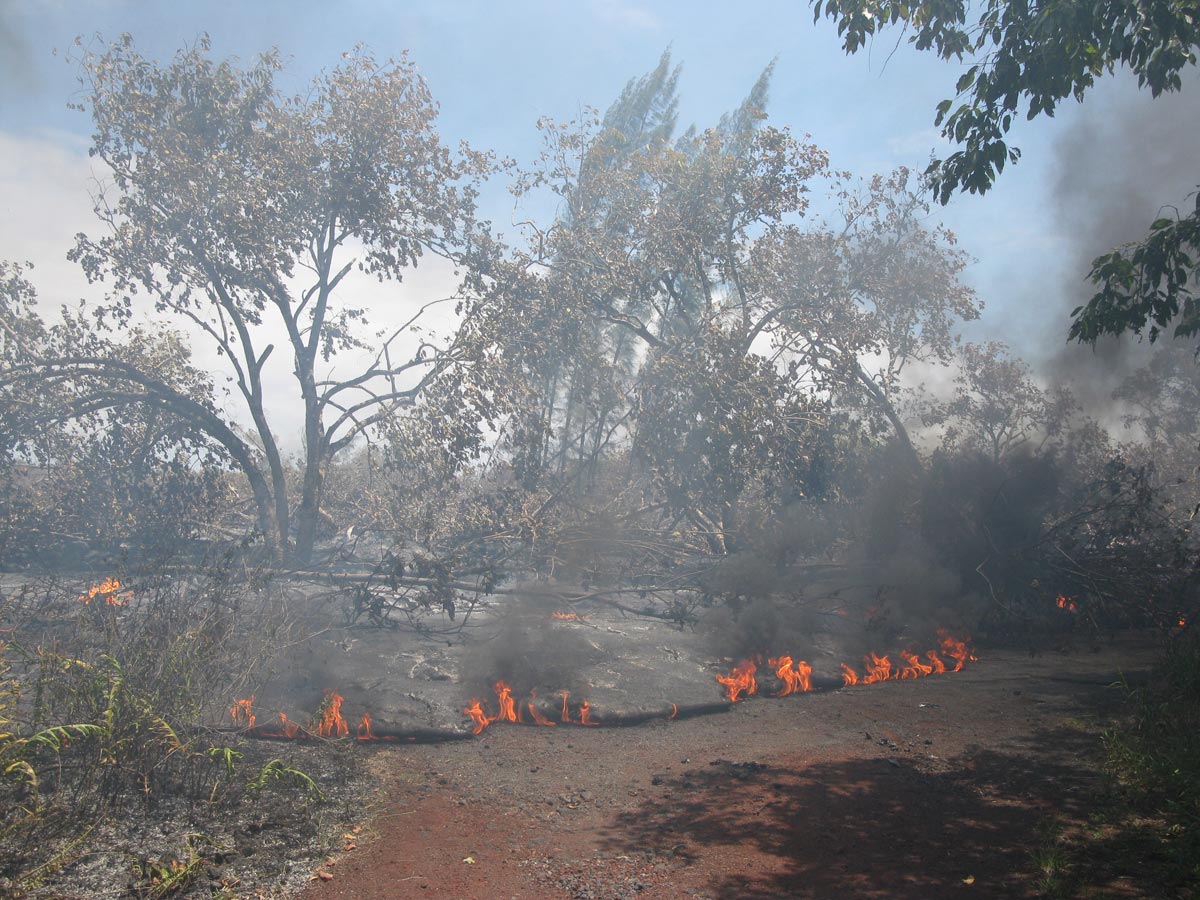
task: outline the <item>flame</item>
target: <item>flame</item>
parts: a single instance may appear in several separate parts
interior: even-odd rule
[[[529,713],[531,717],[537,725],[546,726],[554,726],[557,724],[539,712],[535,705],[537,697],[536,690],[531,690],[529,700],[526,705]]]
[[[573,612],[555,611],[551,613],[552,618],[560,620],[577,621],[583,621],[591,617],[587,614],[581,614]]]
[[[860,680],[859,676],[855,670],[844,663],[839,663],[842,672],[843,682],[843,686],[852,686],[858,684]]]
[[[955,665],[952,671],[957,672],[961,671],[967,661],[975,661],[976,659],[965,642],[954,637],[944,629],[938,629],[938,635],[941,649],[945,655],[955,660]]]
[[[121,594],[122,585],[118,580],[107,576],[100,585],[95,585],[83,594],[79,595],[78,600],[87,606],[98,596],[103,597],[105,604],[112,606],[125,606],[132,598],[132,592],[127,591]]]
[[[598,726],[600,723],[591,719],[591,709],[589,700],[583,700],[580,706],[580,717],[579,724],[585,726]]]
[[[497,694],[499,709],[499,715],[491,721],[503,721],[514,722],[518,721],[515,705],[512,696],[512,687],[500,679],[493,687]]]
[[[673,710],[671,715],[669,718],[673,719],[677,717],[678,713],[678,705],[672,702],[672,708]]]
[[[356,734],[357,740],[363,741],[376,739],[371,729],[372,718],[369,712],[364,712],[357,727]]]
[[[1183,628],[1187,626],[1187,618],[1181,614],[1178,619],[1178,624],[1177,622],[1178,627]]]
[[[794,664],[790,655],[777,658],[769,659],[768,664],[785,687],[775,696],[785,696],[799,692],[808,692],[812,690],[811,682],[812,666],[802,660]]]
[[[341,713],[341,708],[344,698],[339,694],[329,689],[325,695],[326,699],[322,711],[320,720],[314,724],[310,723],[310,727],[319,737],[340,737],[349,735],[348,725]]]
[[[252,696],[248,698],[236,700],[230,708],[230,713],[235,726],[243,726],[246,728],[254,728],[256,721],[256,717],[252,710],[255,697]]]
[[[906,664],[900,671],[900,678],[917,678],[931,675],[934,671],[934,666],[922,663],[916,653],[909,651],[900,651],[899,654]]]
[[[755,676],[757,671],[757,662],[751,658],[738,663],[731,674],[727,676],[717,675],[716,680],[721,684],[725,686],[727,698],[732,702],[737,702],[741,695],[750,696],[757,692],[757,681]]]
[[[926,651],[926,658],[928,658],[932,664],[933,674],[944,674],[946,671],[946,667],[943,661],[942,661],[935,650]]]
[[[1075,596],[1069,597],[1059,594],[1056,600],[1056,607],[1073,613],[1078,610],[1078,605],[1075,601]]]
[[[289,739],[296,739],[299,735],[301,730],[299,725],[289,721],[285,712],[279,712],[280,728],[280,735]]]
[[[487,716],[480,701],[476,699],[472,699],[467,707],[462,711],[476,724],[472,734],[479,734],[489,725],[491,721]]]
[[[898,677],[898,673],[894,673],[892,669],[892,663],[887,655],[879,656],[871,652],[862,659],[867,673],[861,680],[861,684],[870,684],[888,680],[892,678]]]

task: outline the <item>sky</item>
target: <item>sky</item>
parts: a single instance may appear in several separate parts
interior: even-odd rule
[[[682,67],[680,125],[713,126],[722,113],[738,106],[766,65],[776,60],[767,112],[772,123],[806,134],[830,153],[833,166],[866,176],[902,165],[921,170],[933,152],[948,152],[933,125],[934,106],[951,93],[960,68],[914,50],[893,30],[854,57],[843,54],[833,22],[815,23],[807,2],[650,2],[646,0],[510,0],[504,3],[452,0],[316,3],[303,0],[156,2],[145,0],[0,0],[0,259],[33,261],[34,280],[44,300],[56,304],[97,292],[65,258],[77,231],[97,232],[90,195],[96,174],[88,157],[89,119],[66,105],[82,96],[69,52],[77,36],[89,44],[130,32],[142,54],[164,60],[205,32],[212,37],[214,55],[250,59],[275,46],[287,62],[283,86],[298,89],[360,42],[382,59],[408,50],[441,107],[441,137],[529,163],[540,149],[536,123],[544,115],[561,121],[610,104],[627,81],[652,69],[666,48]],[[975,261],[964,275],[986,304],[985,319],[967,332],[971,339],[1000,338],[1036,362],[1062,355],[1072,302],[1059,296],[1079,290],[1089,257],[1078,246],[1096,195],[1119,167],[1144,165],[1136,153],[1115,162],[1081,137],[1145,100],[1126,79],[1116,78],[1098,87],[1083,106],[1068,102],[1055,118],[1017,124],[1012,138],[1025,154],[986,197],[960,196],[932,216],[952,228]],[[512,200],[501,181],[484,193],[484,213],[502,228],[513,221]],[[1157,204],[1180,199],[1175,184],[1134,216],[1143,231]],[[428,283],[416,282],[407,289],[414,300]]]

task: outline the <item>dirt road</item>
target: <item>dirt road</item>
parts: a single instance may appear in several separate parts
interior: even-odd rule
[[[1133,642],[1031,657],[1015,651],[989,651],[962,673],[776,699],[751,699],[720,715],[627,728],[493,726],[472,743],[377,750],[370,764],[385,785],[351,851],[322,869],[333,878],[313,881],[304,900],[417,898],[465,900],[683,898],[734,900],[777,898],[1014,898],[1038,896],[1036,855],[1048,845],[1052,828],[1084,827],[1103,781],[1098,773],[1099,731],[1122,697],[1119,677],[1143,678],[1154,651]],[[1092,873],[1117,897],[1146,897],[1135,872]]]

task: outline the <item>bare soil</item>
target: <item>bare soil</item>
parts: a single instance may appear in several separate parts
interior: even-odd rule
[[[368,766],[384,785],[355,830],[346,830],[345,852],[321,865],[303,899],[365,898],[626,900],[630,898],[914,898],[1013,898],[1045,896],[1045,853],[1097,827],[1095,813],[1108,791],[1100,766],[1100,734],[1125,697],[1121,682],[1143,679],[1155,655],[1149,641],[1125,641],[1033,656],[1021,651],[991,650],[961,673],[776,699],[753,698],[723,714],[623,728],[492,726],[475,741],[443,745],[371,748]],[[1089,866],[1081,896],[1156,898],[1153,871],[1117,854]]]

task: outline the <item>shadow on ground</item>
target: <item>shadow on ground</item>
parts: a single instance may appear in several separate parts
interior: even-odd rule
[[[1047,824],[1063,818],[1082,820],[1101,781],[1088,763],[1096,754],[1096,736],[1066,729],[1039,733],[1026,745],[1003,751],[981,750],[947,761],[893,754],[876,758],[811,764],[764,765],[751,761],[719,760],[676,776],[655,779],[660,793],[637,809],[621,815],[604,836],[604,849],[615,854],[647,853],[683,861],[683,868],[702,859],[704,869],[723,873],[714,882],[692,889],[692,896],[737,900],[850,897],[925,900],[955,897],[1038,897],[1036,853],[1047,844]]]

